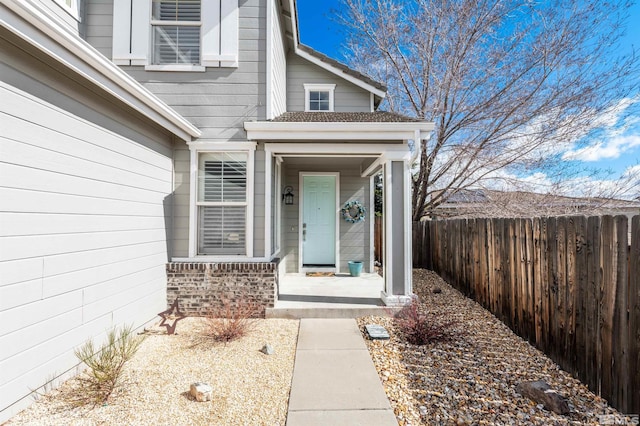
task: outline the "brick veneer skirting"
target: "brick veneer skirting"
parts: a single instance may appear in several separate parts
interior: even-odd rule
[[[278,283],[278,262],[252,263],[248,262],[240,263],[190,263],[175,262],[166,264],[167,278],[167,301],[169,306],[178,297],[180,310],[188,315],[203,316],[210,314],[213,310],[224,307],[225,303],[234,306],[244,300],[252,302],[261,307],[260,314],[264,315],[264,308],[273,307]]]

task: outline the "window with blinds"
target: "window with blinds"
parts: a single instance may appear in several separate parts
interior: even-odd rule
[[[200,153],[198,159],[198,254],[205,255],[246,255],[247,191],[247,153],[217,152],[215,153]]]
[[[201,0],[153,0],[151,13],[152,39],[152,63],[158,65],[177,64],[199,65],[201,60]]]

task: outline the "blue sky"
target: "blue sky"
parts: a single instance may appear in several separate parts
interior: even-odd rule
[[[640,117],[632,117],[624,123],[613,113],[602,119],[605,128],[588,149],[568,152],[566,158],[574,158],[586,167],[611,170],[617,177],[632,167],[640,167]],[[327,55],[341,61],[345,61],[342,48],[342,44],[344,37],[339,24],[332,17],[332,11],[340,7],[339,0],[297,0],[299,19],[300,36],[302,42]],[[636,53],[640,55],[640,0],[632,7],[627,24],[626,35],[621,44],[620,49],[630,51],[632,47],[636,49]]]

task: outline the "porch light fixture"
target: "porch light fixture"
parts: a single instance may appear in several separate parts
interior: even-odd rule
[[[286,205],[292,205],[294,204],[294,200],[293,187],[291,186],[286,186],[284,189],[283,199]]]

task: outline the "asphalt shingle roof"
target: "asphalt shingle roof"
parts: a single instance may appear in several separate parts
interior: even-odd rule
[[[391,122],[421,122],[421,120],[390,112],[382,111],[374,112],[286,112],[271,120],[274,122],[370,122],[374,123]]]

